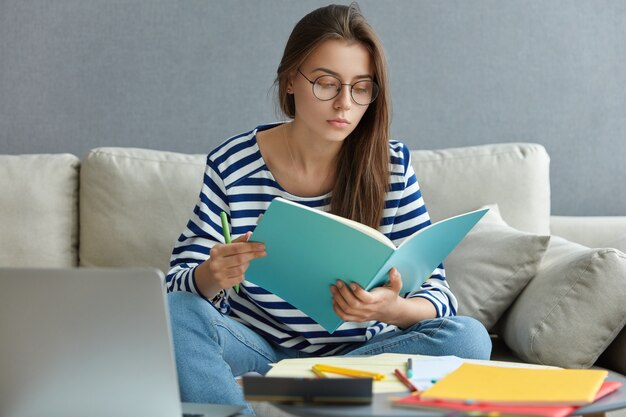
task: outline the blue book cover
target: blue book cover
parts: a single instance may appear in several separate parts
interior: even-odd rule
[[[483,209],[470,212],[433,223],[408,237],[397,247],[379,231],[360,223],[277,197],[273,200],[255,229],[250,240],[266,244],[267,257],[252,260],[245,274],[247,280],[272,292],[306,314],[332,334],[343,322],[333,311],[331,287],[339,278],[347,283],[356,282],[367,290],[384,285],[388,279],[388,271],[395,266],[402,276],[403,286],[400,294],[414,290],[423,283],[489,209]]]

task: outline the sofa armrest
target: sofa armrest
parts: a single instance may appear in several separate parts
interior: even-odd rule
[[[80,161],[76,156],[69,154],[32,154],[28,155],[0,155],[0,267],[49,267],[60,268],[75,267],[78,262],[78,194]]]
[[[570,241],[578,243],[591,248],[604,247],[614,247],[613,243],[626,239],[626,216],[551,216],[550,220],[551,234],[562,237]],[[617,247],[623,251],[624,248]]]

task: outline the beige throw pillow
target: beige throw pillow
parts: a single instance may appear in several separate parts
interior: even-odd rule
[[[496,205],[491,205],[489,211],[447,258],[445,262],[447,279],[459,303],[458,314],[474,317],[482,323],[489,331],[496,322],[535,275],[549,243],[550,237],[521,232],[509,226],[504,222]]]
[[[93,149],[83,160],[80,179],[80,265],[90,267],[114,266],[119,267],[156,267],[165,272],[169,269],[169,260],[174,244],[192,213],[202,182],[206,155],[193,155],[144,149],[110,147]]]
[[[553,236],[540,271],[524,290],[510,310],[502,319],[504,342],[525,361],[548,365],[576,368],[586,368],[592,366],[600,355],[615,338],[626,323],[626,255],[614,248],[593,249]]]

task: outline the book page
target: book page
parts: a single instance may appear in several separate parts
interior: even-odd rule
[[[373,381],[373,393],[407,392],[406,388],[393,373],[395,369],[405,370],[407,365],[407,359],[411,358],[417,365],[422,361],[436,361],[438,357],[415,354],[410,355],[393,353],[385,353],[371,356],[330,356],[322,358],[316,357],[306,358],[284,359],[277,363],[271,364],[271,368],[265,376],[270,377],[292,377],[315,378],[315,374],[311,370],[313,365],[320,363],[385,374],[385,379]],[[546,368],[545,366],[511,362],[498,362],[463,359],[457,359],[461,362],[485,364],[492,364],[500,366],[535,368]],[[337,374],[327,374],[328,378],[348,378]]]
[[[276,197],[286,203],[314,212],[320,215],[328,217],[363,233],[396,250],[396,247],[392,241],[379,231],[364,224],[330,213],[315,209],[278,197]]]

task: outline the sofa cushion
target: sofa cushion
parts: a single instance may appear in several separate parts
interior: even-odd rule
[[[80,265],[85,266],[141,266],[156,267],[166,272],[169,268],[169,259],[174,244],[192,213],[202,182],[206,156],[130,148],[99,148],[90,151],[83,161],[80,186]]]
[[[78,174],[80,163],[79,158],[69,154],[37,154],[35,155],[0,155],[0,220],[0,261],[0,266],[19,267],[73,267],[77,265],[78,227]]]
[[[549,365],[577,368],[590,367],[619,333],[626,323],[626,255],[615,249],[593,249],[571,242],[559,237],[552,236],[550,245],[546,253],[540,270],[502,319],[503,330],[502,335],[507,345],[525,361]]]
[[[519,231],[510,227],[502,220],[497,206],[489,206],[490,210],[445,260],[447,280],[459,303],[458,314],[474,317],[490,330],[536,273],[549,243],[550,236],[541,236]]]
[[[515,143],[506,143],[437,150],[417,150],[411,152],[413,166],[420,184],[426,205],[433,220],[437,221],[488,204],[498,204],[504,221],[515,229],[538,234],[550,234],[550,202],[549,157],[543,146],[537,144]]]
[[[606,246],[609,247],[618,249],[624,253],[626,253],[626,235],[623,235],[623,236],[608,243]]]

